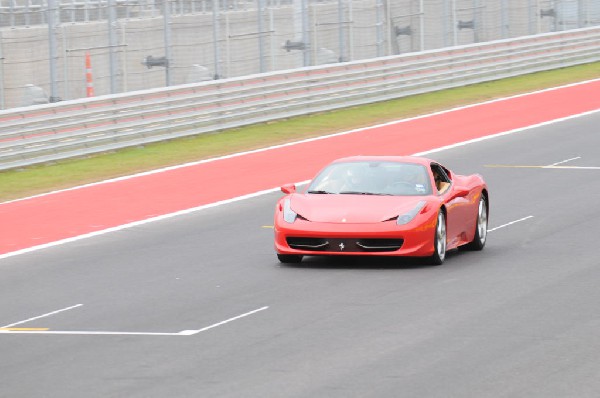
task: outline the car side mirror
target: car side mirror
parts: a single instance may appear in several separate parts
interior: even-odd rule
[[[281,191],[286,194],[291,194],[296,192],[296,188],[295,184],[286,184],[281,187]]]

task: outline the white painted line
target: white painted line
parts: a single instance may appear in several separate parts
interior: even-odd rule
[[[27,200],[43,196],[51,195],[67,191],[76,190],[92,186],[126,180],[147,175],[155,174],[186,167],[194,166],[205,163],[242,156],[305,143],[315,141],[346,135],[376,128],[398,124],[453,112],[485,105],[538,94],[583,85],[600,81],[600,79],[593,79],[584,81],[545,89],[487,101],[453,108],[432,113],[394,121],[332,134],[268,147],[254,150],[227,155],[163,168],[135,174],[101,181],[60,190],[53,191],[41,194],[0,203],[1,204]],[[533,126],[526,127],[522,129],[513,130],[510,132],[515,132],[530,128],[561,121],[574,117],[582,116],[600,111],[598,110],[584,113]],[[451,148],[455,146],[448,146],[425,152],[423,153],[432,153]],[[480,141],[478,140],[466,141],[459,146]],[[498,135],[488,137],[492,138]],[[504,135],[507,133],[499,133]],[[420,156],[416,154],[413,156]]]
[[[128,335],[151,336],[178,336],[180,333],[155,333],[147,332],[149,333],[139,332],[122,332],[100,331],[62,331],[42,330],[38,331],[34,330],[20,330],[0,329],[0,334],[28,334],[61,335]]]
[[[34,317],[21,321],[4,326],[0,327],[0,329],[5,328],[9,328],[29,322],[35,320],[39,319],[53,315],[66,311],[82,306],[84,304],[78,304],[76,305],[75,305],[58,310],[54,311],[38,316]]]
[[[541,168],[548,169],[560,169],[585,170],[600,170],[600,166],[545,166]]]
[[[491,229],[488,229],[488,232],[491,232],[520,222],[533,218],[533,216],[528,216],[523,218],[504,224],[499,226]]]
[[[486,165],[483,167],[496,168],[504,168],[527,169],[552,169],[575,170],[600,170],[600,166],[564,166],[560,165],[556,166],[549,165],[551,166],[527,165]]]
[[[197,334],[231,322],[265,310],[269,308],[267,305],[258,309],[230,318],[226,320],[203,328],[198,330],[189,330],[182,331],[178,334],[187,336]]]
[[[581,157],[579,156],[577,157],[576,157],[568,159],[555,163],[552,164],[546,167],[557,166],[574,160],[581,159]]]
[[[565,117],[543,122],[536,124],[523,127],[478,138],[457,143],[414,154],[412,156],[422,156],[464,146],[471,144],[480,142],[521,132],[562,122],[565,121],[598,113],[600,113],[600,108],[595,110],[589,111]],[[540,167],[547,167],[545,166],[537,166]]]
[[[50,334],[59,335],[119,335],[142,336],[191,336],[217,327],[265,310],[269,308],[268,305],[246,313],[245,313],[197,330],[185,330],[180,332],[174,333],[148,332],[128,332],[106,331],[80,331],[36,330],[9,330],[10,325],[0,329],[0,334],[42,334],[46,335]]]

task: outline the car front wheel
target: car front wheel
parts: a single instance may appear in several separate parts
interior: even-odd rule
[[[446,223],[445,216],[444,212],[440,209],[438,215],[436,227],[435,231],[434,246],[434,254],[430,258],[430,262],[434,265],[441,265],[444,261],[446,253],[447,238],[446,235]]]
[[[487,238],[488,222],[488,212],[487,203],[485,199],[482,194],[479,202],[477,219],[475,231],[475,235],[473,241],[466,245],[466,249],[479,251],[483,249],[486,243]]]

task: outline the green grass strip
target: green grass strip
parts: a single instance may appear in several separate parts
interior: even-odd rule
[[[600,78],[600,62],[472,85],[356,107],[234,129],[163,142],[80,158],[0,172],[0,202],[6,201],[51,191],[188,162],[260,148],[372,125],[494,99],[596,78]]]

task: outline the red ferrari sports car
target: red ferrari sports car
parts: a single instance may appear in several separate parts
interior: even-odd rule
[[[280,198],[276,206],[274,219],[275,247],[278,259],[283,263],[299,263],[304,256],[342,255],[427,257],[433,265],[443,264],[447,251],[462,246],[475,250],[482,250],[486,243],[489,211],[489,196],[486,184],[479,174],[465,176],[455,174],[435,161],[419,157],[359,156],[339,159],[326,166],[312,181],[304,192],[298,192],[292,183],[281,188],[286,195]]]

